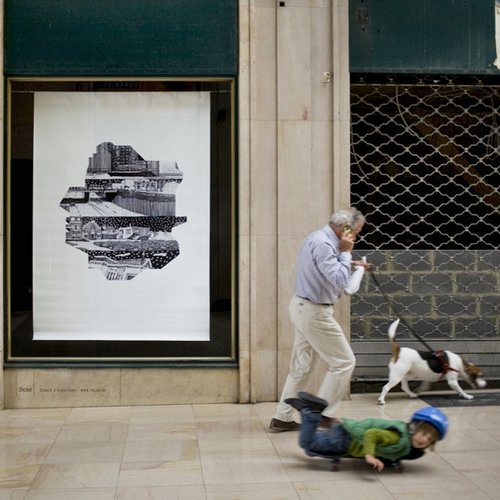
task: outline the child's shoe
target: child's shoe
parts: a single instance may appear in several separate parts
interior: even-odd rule
[[[318,412],[320,413],[328,406],[328,402],[326,400],[304,391],[298,392],[298,397],[304,404],[306,406],[312,411]]]

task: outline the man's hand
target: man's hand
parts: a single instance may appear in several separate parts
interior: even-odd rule
[[[372,264],[367,262],[364,260],[355,260],[357,261],[352,261],[352,263],[351,263],[355,268],[360,267],[364,267],[366,271],[372,267]]]
[[[382,461],[371,455],[365,455],[365,461],[375,469],[378,471],[382,471],[384,469],[384,465]]]
[[[341,235],[340,240],[340,244],[339,246],[340,252],[352,252],[352,251],[354,247],[355,235],[351,232],[342,232]]]

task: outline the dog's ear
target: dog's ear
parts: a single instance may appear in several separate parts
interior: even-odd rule
[[[475,364],[468,362],[464,361],[464,367],[467,374],[472,377],[478,376],[480,374],[480,370]]]
[[[472,363],[465,362],[464,365],[465,374],[469,377],[470,381],[469,382],[475,387],[479,389],[485,388],[487,384],[484,378],[484,376],[480,368]]]

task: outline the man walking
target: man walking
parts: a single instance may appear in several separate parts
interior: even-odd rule
[[[293,420],[294,409],[284,401],[295,396],[304,389],[319,358],[326,362],[328,369],[317,395],[328,401],[330,405],[322,412],[326,416],[334,416],[341,399],[348,387],[355,364],[355,357],[342,329],[334,317],[334,305],[350,285],[354,277],[351,270],[353,265],[358,269],[356,278],[358,285],[364,271],[370,265],[363,261],[352,262],[352,252],[357,235],[362,229],[366,219],[358,209],[352,208],[338,210],[333,213],[328,224],[308,236],[304,241],[299,252],[296,271],[295,294],[289,305],[290,318],[294,326],[295,336],[290,368],[276,412],[270,423],[270,431],[277,432],[298,430],[301,425]]]

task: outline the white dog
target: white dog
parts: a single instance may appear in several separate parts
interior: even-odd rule
[[[428,389],[431,383],[444,378],[450,387],[465,399],[472,399],[473,395],[465,393],[458,382],[459,375],[473,388],[479,389],[487,386],[480,369],[475,365],[464,360],[458,355],[450,351],[426,352],[404,347],[400,348],[395,339],[397,327],[399,323],[399,319],[391,324],[388,332],[392,350],[392,356],[389,365],[389,381],[383,388],[378,399],[378,404],[385,404],[385,398],[388,392],[400,382],[403,390],[412,398],[417,398],[418,394]],[[408,380],[422,380],[421,384],[415,392],[410,391]]]

